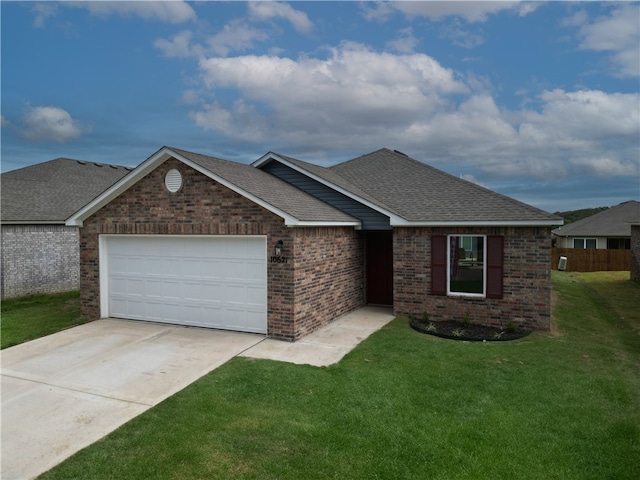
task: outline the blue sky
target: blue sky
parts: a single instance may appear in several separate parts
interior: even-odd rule
[[[135,166],[165,145],[248,163],[271,150],[325,166],[385,147],[402,151],[412,157],[548,211],[615,205],[640,196],[640,2],[189,2],[2,2],[1,8],[1,134],[2,172],[60,157]]]

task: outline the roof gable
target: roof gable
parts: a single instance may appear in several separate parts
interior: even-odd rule
[[[168,159],[174,158],[279,216],[284,219],[286,225],[292,226],[333,225],[359,226],[358,220],[325,203],[314,198],[291,185],[251,166],[170,147],[163,147],[137,167],[131,174],[113,186],[92,202],[86,205],[67,220],[67,225],[82,225],[83,221],[133,185]]]
[[[565,237],[582,236],[588,236],[597,237],[601,236],[618,237],[626,237],[631,235],[631,223],[635,224],[640,223],[640,202],[631,200],[610,208],[557,229],[553,230],[554,235]]]
[[[73,213],[99,195],[105,190],[129,173],[132,169],[126,167],[62,158],[0,174],[2,211],[2,223],[63,223]]]

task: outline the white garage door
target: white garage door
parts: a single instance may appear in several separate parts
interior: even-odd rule
[[[106,269],[101,269],[101,307],[103,316],[260,333],[267,332],[267,291],[266,238],[253,236],[199,236],[195,237],[143,235],[100,236],[101,265],[106,265]]]

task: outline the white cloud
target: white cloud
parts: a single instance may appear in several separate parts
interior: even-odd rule
[[[156,39],[154,42],[154,46],[163,52],[166,57],[185,57],[196,56],[201,53],[199,46],[192,46],[191,41],[194,34],[190,31],[185,30],[173,36],[170,40],[162,39]]]
[[[580,26],[579,35],[581,39],[580,48],[586,50],[611,52],[611,59],[616,75],[624,77],[633,77],[640,76],[640,5],[634,3],[621,6],[612,10],[609,15],[596,18],[593,22],[589,23],[586,14],[580,12],[565,21],[566,25]]]
[[[34,25],[37,28],[43,28],[47,19],[55,15],[57,11],[57,4],[53,2],[49,2],[45,3],[41,2],[36,2],[31,8],[32,12],[35,14]]]
[[[8,120],[2,115],[0,115],[0,126],[3,127],[7,127],[11,125],[11,122]]]
[[[226,55],[232,51],[244,51],[253,47],[255,41],[263,41],[268,39],[266,32],[251,27],[241,20],[229,22],[219,33],[208,38],[207,42],[209,46],[209,51],[218,55]]]
[[[396,11],[400,11],[410,18],[417,17],[423,17],[438,21],[447,17],[457,17],[462,18],[471,23],[486,21],[489,15],[505,10],[517,11],[519,15],[523,16],[534,11],[536,7],[528,2],[510,1],[475,1],[409,1],[387,2],[377,2],[372,5],[366,4],[363,8],[364,15],[367,20],[373,20],[384,21]]]
[[[255,2],[248,2],[249,13],[251,17],[262,21],[266,21],[277,18],[282,18],[290,22],[294,29],[300,33],[310,33],[313,28],[313,24],[309,19],[306,13],[292,8],[288,3],[280,2],[265,1]]]
[[[77,121],[73,119],[67,111],[59,107],[51,106],[41,106],[39,107],[29,107],[23,118],[24,128],[21,133],[25,138],[35,141],[51,141],[63,143],[78,137],[84,132]]]
[[[418,42],[417,38],[413,34],[413,30],[410,26],[406,28],[402,29],[398,32],[398,36],[393,40],[387,42],[387,46],[393,50],[402,53],[410,53],[414,52],[416,45],[417,47]]]
[[[117,15],[125,17],[133,16],[148,20],[176,24],[196,20],[196,14],[192,7],[185,1],[179,0],[162,1],[158,0],[107,1],[93,0],[89,1],[77,1],[36,3],[33,10],[36,15],[34,22],[35,27],[43,27],[46,20],[56,14],[58,7],[81,8],[88,10],[93,16],[108,17],[112,15]]]
[[[326,58],[283,58],[275,56],[249,56],[201,58],[200,63],[202,89],[197,96],[190,92],[191,104],[198,102],[191,115],[196,124],[207,130],[220,132],[234,140],[262,144],[286,143],[298,151],[365,151],[382,146],[397,148],[434,163],[459,164],[464,172],[474,169],[494,176],[516,176],[549,179],[587,172],[609,175],[638,175],[640,171],[638,146],[640,109],[639,94],[608,93],[592,90],[566,91],[562,90],[544,91],[529,102],[526,109],[511,110],[500,107],[484,84],[471,75],[464,79],[425,54],[396,54],[375,52],[359,44],[346,43],[330,50]],[[218,88],[237,92],[236,100],[226,100],[215,95]],[[204,96],[219,98],[214,102],[203,100]]]

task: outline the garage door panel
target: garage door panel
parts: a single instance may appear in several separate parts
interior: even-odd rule
[[[225,237],[135,236],[107,236],[100,247],[106,249],[108,315],[118,317],[255,332],[266,333],[267,303],[267,290],[266,243],[264,237]]]

